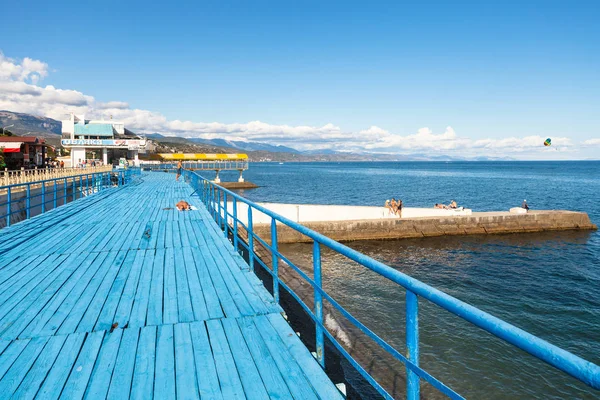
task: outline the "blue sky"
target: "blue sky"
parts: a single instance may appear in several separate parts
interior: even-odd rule
[[[402,139],[384,139],[390,135],[420,142],[431,139],[455,141],[439,151],[477,153],[479,147],[462,146],[467,141],[501,141],[538,136],[564,138],[564,151],[551,152],[529,148],[519,152],[526,158],[600,158],[600,148],[581,144],[600,138],[600,46],[600,3],[571,1],[433,2],[287,2],[279,1],[174,3],[110,2],[86,4],[80,1],[51,4],[44,2],[12,2],[3,6],[3,28],[0,51],[16,65],[27,57],[47,64],[47,76],[32,84],[72,90],[93,98],[95,105],[112,101],[126,102],[129,110],[146,110],[165,119],[150,118],[145,127],[140,117],[114,111],[138,129],[155,130],[186,136],[217,134],[253,140],[259,138],[303,147],[336,146],[351,148],[338,141],[356,143],[383,140],[386,144],[376,151],[411,151],[414,147],[398,146]],[[323,128],[329,124],[338,129],[315,130],[323,142],[305,139],[296,131],[272,133],[282,126]],[[247,123],[261,120],[261,134],[248,133]],[[510,145],[486,147],[493,154],[512,149]],[[182,127],[170,121],[188,121],[197,125]],[[208,122],[219,124],[215,132],[206,131]],[[385,133],[365,134],[372,126]],[[417,137],[426,126],[431,136]],[[43,108],[52,116],[59,108]],[[448,126],[455,134],[446,136]]]

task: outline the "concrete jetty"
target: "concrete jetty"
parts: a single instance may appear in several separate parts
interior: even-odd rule
[[[477,212],[467,209],[457,211],[428,208],[404,208],[401,217],[389,215],[388,210],[382,207],[307,205],[264,203],[258,203],[263,206],[311,229],[338,241],[411,238],[452,235],[497,234],[569,230],[594,230],[598,227],[592,223],[587,213],[562,210],[537,210],[524,213],[512,211]],[[310,239],[282,224],[278,229],[278,242],[283,243],[311,242]],[[253,216],[255,233],[262,237],[270,237],[270,217],[261,214]],[[248,212],[244,204],[238,204],[238,214],[242,220]],[[230,211],[233,205],[229,204]]]

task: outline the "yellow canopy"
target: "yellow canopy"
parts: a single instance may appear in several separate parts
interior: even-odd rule
[[[166,160],[188,160],[190,161],[195,160],[218,161],[228,161],[243,160],[247,160],[248,158],[247,154],[215,154],[173,153],[159,153],[159,156]]]

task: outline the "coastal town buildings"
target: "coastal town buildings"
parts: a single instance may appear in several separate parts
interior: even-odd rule
[[[35,167],[44,167],[46,163],[47,146],[44,139],[32,136],[0,136],[0,150],[3,154],[4,162],[9,169],[15,169]]]
[[[135,165],[139,164],[138,154],[145,151],[146,145],[146,139],[139,136],[125,128],[124,123],[112,120],[86,120],[84,115],[71,114],[70,119],[62,121],[62,134],[61,145],[70,150],[71,165],[75,166],[87,159],[99,159],[105,165],[121,158],[125,158],[132,161]]]

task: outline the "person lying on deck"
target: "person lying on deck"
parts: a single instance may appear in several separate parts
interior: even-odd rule
[[[181,200],[176,205],[177,209],[180,211],[190,210],[190,204],[185,201]]]

